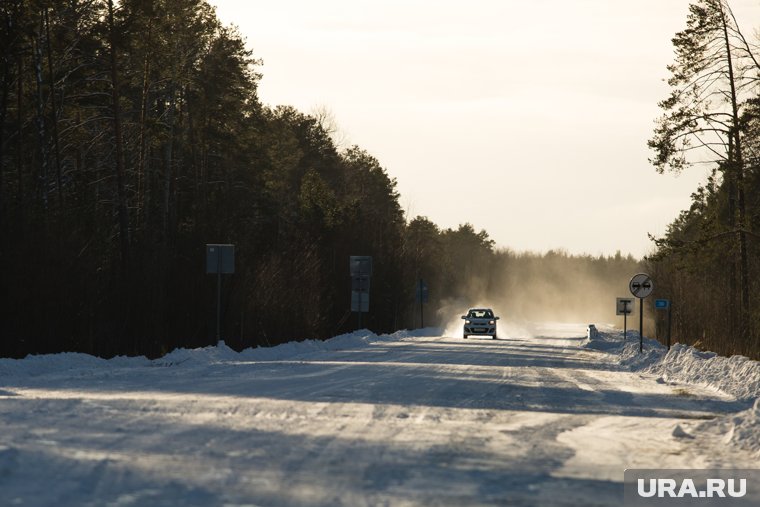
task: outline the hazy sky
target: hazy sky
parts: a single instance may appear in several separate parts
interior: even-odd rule
[[[690,194],[706,176],[706,169],[696,167],[680,176],[658,175],[646,159],[651,155],[646,145],[659,112],[656,104],[668,94],[666,65],[672,62],[672,36],[685,27],[689,0],[477,0],[461,1],[381,0],[211,0],[223,22],[237,24],[257,58],[263,59],[260,98],[266,105],[288,104],[308,113],[324,106],[332,112],[348,145],[356,144],[372,153],[398,182],[402,205],[410,217],[423,214],[444,228],[468,222],[487,230],[498,246],[539,251],[560,247],[574,253],[609,254],[619,250],[639,256],[652,250],[646,233],[659,234],[690,202]],[[736,0],[730,2],[748,37],[760,26],[760,1]]]

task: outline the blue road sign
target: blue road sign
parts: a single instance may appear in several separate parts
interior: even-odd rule
[[[656,300],[655,301],[655,309],[668,309],[670,305],[670,301],[666,299],[658,299]]]
[[[416,300],[419,302],[428,303],[429,299],[429,290],[427,285],[423,282],[417,285],[416,294]]]
[[[368,277],[372,275],[372,256],[350,256],[350,275],[353,277]]]
[[[206,259],[206,274],[233,274],[235,271],[235,245],[229,244],[206,244],[206,250],[207,254]]]

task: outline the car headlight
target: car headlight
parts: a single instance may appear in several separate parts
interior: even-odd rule
[[[490,320],[489,323],[489,325],[495,325],[496,321],[495,323],[495,320]]]
[[[465,324],[469,325],[470,323],[471,325],[471,321],[469,320],[465,320]]]

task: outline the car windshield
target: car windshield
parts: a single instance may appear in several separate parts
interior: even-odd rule
[[[469,318],[493,318],[493,312],[490,310],[470,310],[469,314]]]

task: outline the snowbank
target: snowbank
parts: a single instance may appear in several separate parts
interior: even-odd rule
[[[657,375],[665,382],[682,382],[700,385],[721,391],[744,401],[751,401],[760,396],[760,362],[751,360],[743,356],[724,357],[712,352],[704,352],[693,347],[677,343],[669,350],[657,341],[645,338],[642,354],[639,350],[639,336],[637,331],[628,331],[628,339],[624,341],[622,333],[618,331],[599,332],[597,337],[586,341],[583,347],[619,354],[620,364],[631,371],[641,371]]]
[[[306,340],[298,342],[290,342],[272,347],[248,348],[239,353],[229,347],[222,341],[218,345],[195,349],[177,349],[156,360],[150,360],[144,357],[129,357],[119,356],[108,360],[81,353],[65,353],[42,355],[30,355],[23,359],[0,359],[0,376],[23,376],[32,377],[57,373],[74,374],[78,371],[87,371],[125,367],[170,367],[182,365],[202,366],[230,361],[253,360],[278,360],[316,353],[368,346],[375,342],[388,341],[396,341],[414,337],[439,335],[441,331],[437,327],[413,330],[405,330],[385,335],[377,335],[365,329],[337,336],[327,340]]]
[[[640,371],[657,375],[660,382],[679,382],[701,385],[726,393],[742,401],[750,402],[755,399],[753,406],[748,410],[702,423],[696,430],[721,434],[724,443],[755,452],[760,456],[760,363],[743,356],[724,357],[712,352],[704,352],[693,347],[677,343],[669,350],[657,341],[644,338],[643,352],[639,353],[639,334],[635,331],[629,331],[627,340],[623,340],[622,332],[609,330],[589,337],[583,347],[618,354],[620,365],[632,371]]]
[[[703,431],[711,433],[718,433],[721,437],[724,444],[734,446],[751,452],[760,459],[760,398],[758,398],[751,409],[703,423],[697,427],[697,431]]]
[[[25,376],[34,377],[56,372],[70,372],[74,370],[89,370],[115,367],[149,365],[150,361],[145,357],[132,358],[121,356],[108,360],[81,353],[57,353],[59,354],[31,355],[21,359],[14,359],[0,358],[0,377],[7,376]]]

